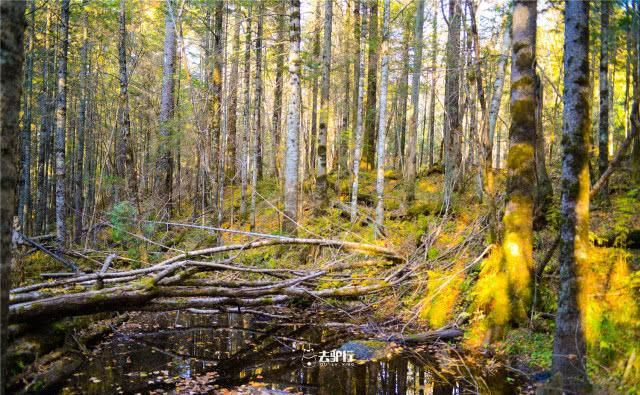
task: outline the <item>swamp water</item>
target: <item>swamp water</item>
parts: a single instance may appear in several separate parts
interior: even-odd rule
[[[181,394],[224,393],[263,394],[295,393],[316,394],[414,394],[518,393],[514,381],[502,372],[486,377],[475,375],[468,368],[458,369],[463,373],[453,374],[438,369],[430,350],[408,346],[402,350],[386,343],[352,340],[364,337],[345,330],[321,328],[319,323],[295,324],[250,314],[199,314],[170,312],[133,314],[126,324],[118,328],[94,350],[86,363],[64,383],[60,391],[64,394],[149,394],[172,393]],[[222,389],[233,389],[238,392],[226,392]]]

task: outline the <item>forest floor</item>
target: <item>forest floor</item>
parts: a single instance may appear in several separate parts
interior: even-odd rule
[[[409,280],[387,292],[370,295],[345,303],[361,313],[349,315],[351,324],[364,325],[374,323],[393,333],[415,333],[455,326],[466,329],[464,342],[468,348],[480,351],[469,356],[489,355],[503,361],[511,368],[529,376],[532,382],[545,377],[550,367],[553,343],[555,299],[558,282],[557,252],[546,267],[541,279],[535,281],[536,296],[528,326],[512,330],[488,349],[473,326],[483,319],[473,300],[485,291],[478,288],[478,278],[488,254],[486,236],[486,207],[476,196],[473,176],[468,178],[466,189],[456,194],[453,205],[446,215],[441,211],[443,176],[437,167],[430,171],[422,171],[417,183],[415,203],[408,207],[403,206],[402,175],[387,171],[385,194],[385,237],[379,241],[374,238],[372,220],[375,215],[375,179],[373,173],[361,172],[358,222],[350,223],[348,209],[348,179],[338,182],[343,195],[335,196],[336,179],[329,176],[329,182],[333,186],[329,202],[338,202],[319,215],[313,204],[311,184],[305,184],[299,231],[299,237],[334,239],[383,245],[418,263],[411,267]],[[640,284],[640,255],[632,248],[640,248],[640,187],[615,174],[610,183],[611,194],[609,203],[593,202],[591,211],[592,265],[585,282],[589,287],[585,329],[589,343],[589,370],[597,392],[604,393],[622,392],[635,393],[640,392],[640,358],[636,358],[640,341],[640,324],[637,301]],[[128,206],[116,205],[101,218],[107,225],[97,234],[96,243],[86,254],[99,263],[110,250],[128,259],[116,262],[116,269],[135,269],[158,261],[170,248],[188,251],[213,245],[217,236],[210,230],[186,227],[130,223]],[[340,261],[354,261],[363,258],[355,254],[339,255],[334,251],[308,246],[293,248],[276,246],[246,251],[237,262],[265,268],[310,268],[327,267]],[[274,180],[266,179],[259,183],[255,233],[279,234],[282,220],[280,194]],[[551,174],[556,193],[553,206],[546,215],[547,225],[535,234],[534,251],[536,262],[541,262],[547,254],[557,234],[559,211],[559,176]],[[59,271],[59,265],[38,252],[19,259],[14,275],[14,285],[31,284],[44,271]],[[356,285],[367,285],[379,280],[390,268],[390,261],[369,257],[364,265],[351,271],[350,276]],[[222,224],[224,228],[249,231],[248,221],[238,221],[240,191],[237,186],[226,190],[225,218],[237,218]],[[171,221],[184,224],[209,224],[210,218],[194,218],[192,204],[183,201]],[[247,235],[226,233],[222,236],[225,243],[247,242]],[[499,174],[497,190],[504,191],[504,174]],[[141,232],[152,244],[131,236]],[[336,286],[330,281],[325,281],[319,288]],[[83,264],[90,267],[97,264],[86,259]]]

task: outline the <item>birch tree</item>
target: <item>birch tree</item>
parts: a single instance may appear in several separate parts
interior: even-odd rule
[[[55,191],[56,215],[56,236],[58,243],[62,245],[66,243],[67,239],[66,218],[67,207],[66,206],[66,176],[65,155],[66,133],[67,101],[67,59],[69,40],[69,12],[70,0],[62,0],[59,33],[61,41],[60,48],[60,52],[58,56],[57,87],[58,95],[56,101],[55,117],[56,121],[55,144],[55,163],[56,185]]]
[[[327,193],[327,136],[329,108],[331,53],[332,17],[333,0],[325,0],[324,15],[322,59],[322,67],[320,109],[318,142],[317,149],[316,180],[316,204],[321,208],[325,208],[328,202]]]
[[[301,62],[300,53],[300,0],[289,0],[289,70],[289,87],[290,97],[288,106],[284,177],[284,230],[291,234],[296,234],[298,215],[298,175],[299,153],[300,107],[300,66]]]
[[[387,97],[388,74],[389,62],[389,50],[388,46],[389,32],[390,6],[390,0],[384,0],[382,36],[382,53],[381,74],[379,120],[378,125],[377,156],[377,167],[376,190],[377,197],[376,210],[375,233],[376,237],[382,236],[384,223],[384,185],[385,153],[386,148],[385,139],[385,134]]]
[[[364,68],[365,66],[364,51],[360,51],[358,62],[359,66],[358,77],[358,87],[356,127],[353,152],[353,162],[352,166],[353,172],[353,176],[351,196],[351,208],[350,213],[351,223],[355,222],[357,218],[357,208],[359,181],[359,176],[360,162],[362,154],[363,136],[363,107],[364,85]],[[360,28],[359,46],[363,48],[366,42],[366,5],[361,1],[360,8],[361,21]]]
[[[251,152],[253,167],[252,171],[251,190],[250,225],[251,230],[255,230],[256,212],[256,206],[257,184],[259,173],[259,167],[258,163],[260,154],[259,149],[262,118],[261,110],[262,106],[262,45],[264,5],[263,1],[259,1],[257,11],[258,15],[255,52],[256,58],[255,62],[256,66],[255,75],[254,109],[253,136],[251,143]]]
[[[244,88],[243,95],[243,128],[240,140],[239,169],[241,188],[240,216],[245,219],[247,212],[247,192],[249,164],[250,117],[251,99],[250,93],[251,75],[251,43],[252,37],[251,24],[252,4],[249,2],[245,22],[245,38],[244,61],[243,84]]]

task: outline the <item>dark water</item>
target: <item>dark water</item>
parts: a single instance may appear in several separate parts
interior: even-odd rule
[[[62,392],[67,394],[168,393],[213,393],[217,390],[250,384],[261,389],[262,393],[278,393],[283,390],[308,394],[420,394],[517,393],[512,380],[501,373],[486,377],[476,375],[470,370],[462,368],[462,374],[440,371],[429,352],[406,349],[389,358],[385,349],[375,357],[381,357],[365,363],[348,362],[349,355],[339,358],[330,353],[358,335],[349,332],[323,329],[311,324],[295,324],[279,323],[248,314],[223,314],[208,315],[181,313],[147,313],[134,316],[99,346],[88,362],[65,383]]]

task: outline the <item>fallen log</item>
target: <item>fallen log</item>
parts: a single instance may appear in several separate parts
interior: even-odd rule
[[[14,231],[14,235],[17,236],[17,240],[22,240],[26,244],[28,244],[50,256],[54,259],[75,272],[79,272],[79,269],[75,263],[71,262],[57,254],[52,251],[43,245],[30,238],[19,232]]]

